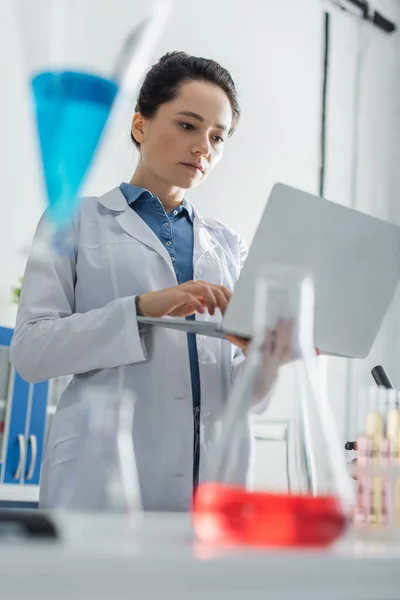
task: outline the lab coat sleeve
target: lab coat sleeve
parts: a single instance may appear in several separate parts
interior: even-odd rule
[[[134,296],[115,299],[103,307],[80,314],[75,312],[76,252],[60,254],[49,250],[45,253],[40,248],[46,227],[46,218],[44,214],[38,226],[24,275],[16,326],[10,349],[10,361],[18,372],[25,380],[34,383],[59,376],[83,373],[93,370],[110,368],[146,360],[145,348],[138,329]],[[71,227],[72,237],[76,239],[76,226]]]

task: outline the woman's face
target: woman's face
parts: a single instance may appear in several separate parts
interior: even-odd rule
[[[145,119],[138,112],[134,117],[132,128],[133,135],[140,143],[141,162],[146,169],[167,184],[184,189],[192,188],[200,184],[222,158],[224,145],[232,122],[232,113],[230,103],[226,94],[219,86],[205,82],[192,80],[181,85],[177,98],[170,102],[161,105],[153,118]]]

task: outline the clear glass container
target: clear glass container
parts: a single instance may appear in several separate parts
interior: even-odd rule
[[[227,404],[220,437],[215,443],[207,469],[207,477],[199,486],[194,500],[193,511],[194,526],[199,537],[206,542],[256,544],[278,546],[324,546],[334,541],[345,531],[351,512],[353,492],[342,447],[318,372],[318,359],[313,337],[314,303],[314,288],[312,280],[302,271],[278,267],[261,273],[255,289],[254,320],[254,337],[249,347],[241,376],[237,379]],[[286,421],[288,425],[287,454],[287,483],[285,491],[278,487],[275,461],[264,461],[265,476],[260,476],[260,446],[251,434],[256,429],[259,437],[277,419]],[[258,476],[254,478],[254,465],[258,463]]]
[[[89,0],[15,0],[15,11],[26,68],[41,163],[52,230],[63,231],[77,206],[82,186],[97,150],[105,129],[129,128],[138,87],[151,62],[154,49],[169,13],[170,0],[161,0],[147,4],[143,10],[136,11],[130,0],[115,0],[111,2],[100,2]],[[60,249],[62,239],[59,234],[53,244]]]
[[[69,496],[65,504],[65,508],[81,512],[85,511],[98,512],[125,513],[135,519],[141,512],[140,490],[137,473],[133,439],[133,426],[135,395],[126,393],[120,394],[99,388],[92,390],[90,397],[86,399],[88,411],[88,426]]]

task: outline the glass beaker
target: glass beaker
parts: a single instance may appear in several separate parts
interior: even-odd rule
[[[69,498],[64,504],[65,508],[77,511],[106,512],[116,512],[125,513],[134,520],[141,514],[141,503],[133,440],[133,427],[135,396],[132,392],[119,394],[114,391],[95,387],[83,402],[87,402],[88,425]]]
[[[139,84],[150,62],[151,56],[169,12],[170,0],[159,0],[153,9],[142,11],[129,0],[115,0],[111,2],[98,2],[89,0],[16,0],[16,14],[28,73],[48,204],[48,214],[53,227],[64,229],[77,206],[80,189],[89,169],[106,125],[110,128],[110,121],[120,120],[120,113],[128,108],[133,115],[134,99]]]
[[[210,454],[206,480],[200,483],[194,500],[193,515],[195,530],[203,541],[219,543],[236,543],[281,546],[321,546],[329,544],[343,534],[351,514],[352,487],[336,427],[325,394],[321,393],[321,385],[318,372],[318,360],[313,337],[314,303],[314,286],[311,278],[297,269],[278,267],[261,273],[256,284],[254,311],[254,334],[240,378],[234,384],[223,419],[221,435]],[[271,420],[284,418],[288,421],[287,470],[288,479],[286,491],[278,490],[274,480],[274,462],[257,457],[262,448],[252,438],[252,428],[256,427],[259,433]],[[254,477],[253,467],[260,459],[266,475]]]

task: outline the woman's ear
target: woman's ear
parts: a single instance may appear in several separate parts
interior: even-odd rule
[[[140,144],[142,144],[144,140],[144,119],[140,112],[136,112],[133,117],[131,130],[132,134],[136,141]]]

